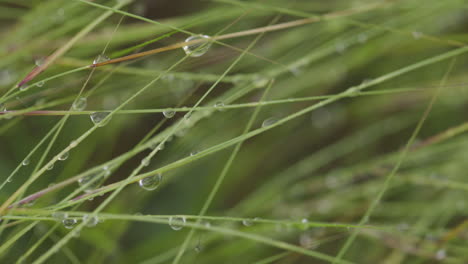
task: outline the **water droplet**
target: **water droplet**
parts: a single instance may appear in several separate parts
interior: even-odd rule
[[[185,217],[172,217],[172,215],[169,219],[169,225],[172,229],[177,231],[182,229],[185,225],[186,221]]]
[[[189,120],[191,116],[191,113],[189,112],[185,114],[184,117],[185,120]]]
[[[200,224],[207,228],[210,228],[211,227],[211,223],[208,221],[204,220],[200,222]]]
[[[358,40],[360,43],[364,43],[367,42],[368,38],[366,34],[362,33],[358,35]]]
[[[300,235],[299,240],[299,244],[302,246],[300,247],[309,248],[313,245],[313,239],[310,233],[304,233]]]
[[[272,125],[277,122],[277,119],[273,117],[269,118],[263,121],[262,126],[263,127],[267,127]]]
[[[141,165],[144,166],[148,166],[150,163],[150,157],[146,157],[141,160]]]
[[[269,82],[268,78],[264,77],[259,77],[255,79],[253,84],[254,84],[255,89],[256,88],[260,88],[265,87],[268,83]]]
[[[252,226],[253,224],[252,220],[248,219],[244,219],[243,221],[242,219],[242,224],[245,226]]]
[[[93,215],[91,216],[87,214],[85,214],[82,219],[86,226],[89,227],[93,227],[97,225],[99,221],[99,218],[97,216]]]
[[[62,161],[66,160],[69,156],[69,152],[68,151],[64,153],[58,157],[58,160]]]
[[[200,244],[199,244],[197,245],[196,245],[194,249],[196,251],[194,252],[200,253],[202,250],[202,248]]]
[[[75,100],[72,105],[72,109],[76,111],[81,111],[85,109],[87,105],[87,98],[85,97],[80,97]]]
[[[445,249],[441,249],[437,251],[436,254],[436,259],[438,260],[442,260],[446,258],[446,253]]]
[[[51,165],[47,167],[47,170],[52,170],[54,168],[54,164],[56,163],[52,163]]]
[[[215,107],[217,108],[224,107],[224,103],[222,102],[216,102],[214,106]]]
[[[309,222],[307,218],[303,218],[301,221],[301,229],[305,230],[308,229],[309,225]]]
[[[163,111],[163,115],[167,118],[171,118],[174,117],[174,116],[176,112],[172,110],[165,110],[167,111]]]
[[[211,42],[209,41],[210,37],[206,35],[195,35],[197,36],[192,36],[187,38],[184,42],[188,42],[196,40],[201,40],[205,39],[205,41],[198,43],[186,46],[183,47],[184,52],[191,57],[199,57],[205,54],[209,49],[211,45]]]
[[[84,192],[86,193],[90,193],[100,185],[101,178],[99,174],[90,174],[92,175],[85,176],[79,179],[78,182],[78,183],[80,187],[84,187]]]
[[[36,201],[34,198],[33,200],[31,200],[27,201],[24,205],[26,207],[30,207],[34,205]]]
[[[64,212],[53,212],[52,215],[53,218],[59,221],[61,221],[67,218],[68,218],[68,214]]]
[[[45,83],[45,81],[40,81],[36,83],[37,88],[38,87],[42,87]]]
[[[411,33],[413,34],[412,35],[414,39],[420,39],[421,38],[423,34],[421,32],[415,31]]]
[[[347,44],[346,44],[342,42],[337,42],[335,45],[335,49],[339,54],[343,54],[346,50],[347,48]]]
[[[29,165],[30,161],[30,160],[31,159],[27,158],[22,161],[22,165],[25,166]]]
[[[20,92],[21,91],[25,91],[29,89],[29,88],[30,87],[25,84],[19,87]]]
[[[4,103],[0,103],[0,112],[6,112],[7,110],[7,109]]]
[[[70,229],[72,229],[75,225],[77,222],[78,221],[74,218],[64,218],[62,221],[63,224],[65,228]]]
[[[78,145],[78,141],[74,140],[70,142],[69,146],[70,148],[74,148]]]
[[[109,165],[108,167],[107,165],[103,167],[104,175],[106,177],[110,175],[111,173],[111,169],[110,171]]]
[[[36,66],[40,66],[44,64],[45,60],[45,59],[46,58],[43,57],[39,58],[35,60],[35,64]]]
[[[108,61],[109,60],[111,59],[104,54],[101,54],[99,55],[94,59],[93,64],[96,64]]]
[[[7,182],[12,182],[12,178],[10,177],[8,177],[7,180]]]
[[[140,180],[139,179],[139,184],[143,189],[151,191],[151,190],[155,190],[160,184],[162,181],[162,176],[161,174],[157,174],[157,175],[146,177]]]
[[[200,151],[195,150],[191,152],[190,155],[191,156],[197,155],[199,152]]]
[[[102,127],[106,125],[109,122],[110,118],[104,121],[103,120],[111,113],[107,112],[94,112],[90,114],[90,117],[93,123],[97,125],[98,127]]]

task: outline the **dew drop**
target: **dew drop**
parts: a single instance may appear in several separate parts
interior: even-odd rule
[[[69,146],[70,148],[74,148],[78,145],[78,141],[74,140],[70,142]]]
[[[265,87],[268,83],[269,82],[268,78],[262,77],[258,77],[260,78],[256,78],[253,83],[255,88],[260,88]]]
[[[176,112],[172,110],[165,110],[167,111],[163,111],[163,115],[167,118],[171,118],[174,117],[174,116]]]
[[[77,98],[72,105],[72,109],[77,111],[81,111],[85,109],[87,105],[87,98],[85,97],[79,97],[81,98]]]
[[[277,119],[273,117],[269,118],[263,121],[262,126],[263,127],[267,127],[272,125],[277,122]]]
[[[47,170],[52,170],[54,168],[54,164],[56,163],[52,163],[51,165],[47,167]]]
[[[85,176],[81,178],[78,180],[78,184],[80,187],[84,187],[84,192],[86,193],[90,193],[100,185],[100,178],[99,174],[90,174],[92,175]]]
[[[99,218],[97,216],[93,215],[91,216],[87,214],[85,214],[82,219],[86,226],[89,227],[93,227],[97,225],[99,221]]]
[[[52,215],[52,217],[58,221],[61,221],[67,218],[68,218],[68,214],[64,212],[53,212]]]
[[[366,34],[362,33],[358,35],[358,40],[360,43],[364,43],[367,42],[368,38]]]
[[[309,224],[308,224],[309,222],[307,218],[303,218],[301,221],[301,229],[305,230],[308,229]]]
[[[307,233],[304,233],[300,235],[299,240],[299,244],[302,246],[300,247],[309,248],[313,245],[313,241],[314,242],[312,237],[311,234]]]
[[[66,160],[69,156],[69,152],[68,151],[64,153],[58,157],[58,160],[62,161]]]
[[[413,34],[412,35],[414,39],[420,39],[421,38],[423,34],[421,32],[415,31],[411,33]]]
[[[8,177],[7,180],[7,182],[12,182],[12,178],[10,177]]]
[[[38,87],[42,87],[45,83],[45,81],[40,81],[36,83],[37,88]]]
[[[22,161],[22,165],[25,166],[29,165],[30,161],[30,160],[31,159],[27,158]]]
[[[191,41],[205,39],[206,41],[186,46],[183,47],[184,52],[191,57],[199,57],[205,54],[209,49],[211,45],[211,42],[207,41],[211,38],[210,37],[206,35],[195,35],[197,36],[192,36],[187,38],[184,42],[189,42]]]
[[[172,215],[169,219],[169,225],[173,230],[177,231],[182,229],[185,225],[186,221],[185,217],[172,217]]]
[[[101,54],[99,55],[94,59],[93,64],[96,64],[108,61],[109,60],[111,59],[104,54]]]
[[[29,88],[30,87],[25,84],[19,87],[20,92],[21,91],[25,91],[29,89]]]
[[[44,63],[45,62],[45,58],[42,57],[35,60],[35,65],[38,66],[42,66]]]
[[[244,219],[243,221],[242,219],[242,224],[245,226],[252,226],[253,224],[252,220],[248,219]]]
[[[216,108],[224,107],[224,103],[222,102],[216,102],[214,106]]]
[[[147,166],[150,164],[150,157],[146,157],[141,160],[141,165],[146,167]]]
[[[90,117],[93,123],[97,125],[98,127],[102,127],[106,125],[109,122],[110,118],[104,121],[103,120],[111,113],[107,112],[94,112],[90,114]]]
[[[154,190],[161,184],[162,180],[162,176],[161,174],[157,174],[157,175],[146,177],[140,180],[139,181],[139,185],[144,189],[149,191]]]
[[[194,156],[198,154],[200,152],[196,150],[193,151],[190,153],[190,156]]]
[[[64,218],[62,221],[63,224],[65,228],[70,229],[72,229],[75,225],[77,222],[78,221],[74,218]]]
[[[438,260],[442,260],[446,258],[446,251],[445,249],[441,249],[437,251],[436,254],[436,259]]]
[[[0,112],[6,112],[7,110],[7,109],[4,103],[0,103]]]

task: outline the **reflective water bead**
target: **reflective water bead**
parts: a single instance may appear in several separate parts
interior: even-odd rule
[[[92,174],[87,176],[86,176],[79,179],[78,182],[78,183],[80,187],[84,187],[84,192],[89,193],[91,192],[98,187],[100,183],[99,174]]]
[[[0,103],[0,112],[5,112],[7,110],[5,104],[4,103]]]
[[[224,103],[222,102],[216,102],[214,106],[215,107],[217,108],[224,107]]]
[[[97,225],[99,221],[99,219],[98,217],[93,215],[91,216],[87,214],[85,214],[82,219],[86,226],[89,227],[93,227]]]
[[[62,221],[63,224],[65,228],[70,229],[72,229],[75,225],[77,222],[78,221],[74,218],[64,218]]]
[[[64,153],[58,157],[58,160],[62,161],[66,160],[69,156],[69,152],[68,151]]]
[[[148,166],[150,163],[150,158],[148,157],[146,157],[142,159],[141,162],[142,166]]]
[[[30,160],[31,159],[27,158],[22,161],[22,165],[25,166],[29,165],[30,161]]]
[[[79,97],[81,98],[77,98],[72,105],[72,109],[77,111],[81,111],[85,109],[87,105],[87,98],[85,97]]]
[[[52,170],[54,168],[54,164],[56,163],[52,163],[51,165],[47,167],[47,170]]]
[[[277,119],[273,117],[269,118],[263,121],[262,126],[263,127],[267,127],[272,125],[277,122]]]
[[[185,226],[186,222],[186,221],[185,217],[172,217],[172,215],[169,219],[169,225],[172,229],[176,231],[180,230]]]
[[[99,55],[94,59],[93,64],[96,64],[108,61],[109,60],[111,59],[104,54],[101,54]]]
[[[163,115],[167,118],[171,118],[174,117],[174,116],[176,112],[172,110],[165,110],[167,111],[163,111]]]
[[[436,254],[436,259],[438,260],[442,260],[446,258],[446,253],[445,249],[441,249],[437,251]]]
[[[211,42],[209,41],[210,37],[206,35],[195,35],[197,36],[192,36],[187,38],[184,42],[188,42],[197,40],[201,40],[205,39],[206,40],[199,43],[193,44],[186,46],[183,47],[184,52],[191,57],[199,57],[205,54],[209,49],[211,45]]]
[[[252,220],[248,219],[244,219],[243,221],[242,219],[242,224],[245,226],[252,226],[253,224]]]
[[[52,215],[53,218],[59,221],[61,221],[67,218],[68,218],[68,214],[64,212],[53,212]]]
[[[143,189],[151,191],[152,190],[154,190],[161,184],[162,180],[162,176],[161,174],[157,174],[157,175],[146,177],[140,180],[139,179],[139,184]]]
[[[42,57],[40,58],[39,58],[35,60],[35,64],[36,66],[40,66],[44,64],[45,60],[46,59]]]
[[[42,87],[45,83],[45,81],[40,81],[36,83],[37,88],[38,87]]]
[[[254,80],[254,85],[256,88],[260,88],[265,87],[268,83],[269,82],[268,78],[264,77],[259,77]]]
[[[308,229],[309,225],[309,222],[307,218],[303,218],[301,221],[301,229],[305,230]]]
[[[29,89],[29,86],[28,86],[24,84],[25,85],[21,85],[19,88],[20,91],[25,91]]]
[[[111,113],[107,112],[94,112],[90,114],[90,117],[93,123],[97,125],[98,127],[102,127],[104,126],[108,123],[110,119],[105,120],[107,121],[102,121]]]

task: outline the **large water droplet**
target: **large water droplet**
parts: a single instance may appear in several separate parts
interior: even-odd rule
[[[81,111],[85,109],[87,105],[87,98],[85,97],[79,97],[81,98],[77,98],[72,105],[72,109],[77,111]]]
[[[103,120],[111,113],[107,112],[94,112],[90,114],[90,117],[93,123],[97,125],[98,127],[102,127],[106,125],[109,122],[110,118],[104,121]]]
[[[77,222],[78,221],[74,218],[64,218],[62,221],[63,224],[65,228],[70,229],[72,229],[75,225]]]
[[[262,126],[263,127],[267,127],[272,125],[277,122],[277,119],[273,117],[269,118],[263,121]]]
[[[214,106],[216,108],[224,107],[224,103],[222,102],[216,102]]]
[[[185,217],[172,217],[172,215],[169,219],[169,225],[172,229],[177,231],[182,229],[185,225],[186,224],[186,220]]]
[[[89,227],[93,227],[97,225],[99,221],[99,218],[97,216],[93,215],[91,216],[87,214],[85,214],[82,219],[86,226]]]
[[[48,170],[52,170],[54,168],[54,164],[56,163],[53,163],[46,168]]]
[[[108,61],[109,60],[111,59],[104,54],[101,54],[99,55],[94,59],[93,64],[96,64]]]
[[[202,40],[204,39],[205,41],[198,43],[186,46],[183,47],[183,49],[188,56],[193,57],[199,57],[205,54],[209,49],[211,45],[210,38],[209,36],[203,35],[195,35],[197,36],[192,36],[187,38],[184,42],[188,42],[196,40]]]
[[[162,180],[162,176],[161,174],[157,174],[157,175],[146,177],[140,180],[139,179],[139,184],[143,189],[151,191],[152,190],[154,190],[161,184]]]
[[[167,111],[163,111],[163,115],[167,118],[171,118],[174,117],[174,116],[176,112],[172,110],[165,110]]]
[[[22,165],[25,166],[29,165],[30,161],[30,160],[31,159],[27,158],[22,161]]]
[[[58,157],[58,160],[62,161],[66,160],[69,156],[69,152],[68,151],[64,153]]]
[[[23,86],[22,84],[19,88],[20,91],[25,91],[29,89],[29,85],[28,87],[25,83]]]

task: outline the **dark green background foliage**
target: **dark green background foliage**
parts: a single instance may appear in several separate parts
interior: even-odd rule
[[[333,0],[327,1],[295,0],[120,1],[110,0],[0,0],[0,217],[0,263],[413,263],[468,263],[467,225],[468,200],[467,81],[468,4],[462,0]],[[188,56],[178,43],[198,34],[210,36],[200,49],[211,47],[200,57]],[[101,53],[100,61],[169,46],[167,51],[104,66],[89,67]],[[20,87],[16,85],[35,69],[46,69]],[[90,118],[95,111],[108,117],[95,125]],[[138,183],[156,181],[151,191],[143,189]],[[164,117],[175,110],[173,118]],[[36,197],[26,198],[42,190]]]

